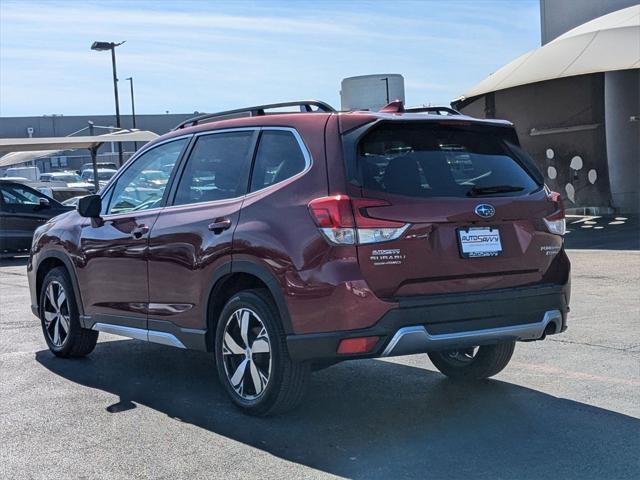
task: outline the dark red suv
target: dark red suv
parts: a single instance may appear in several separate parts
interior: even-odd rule
[[[512,124],[505,121],[473,119],[443,107],[406,111],[396,102],[377,112],[337,112],[322,102],[311,101],[253,107],[194,118],[145,146],[118,172],[100,194],[82,198],[77,210],[58,216],[36,231],[28,266],[33,312],[40,317],[47,344],[54,354],[63,357],[85,356],[95,347],[99,331],[173,346],[214,352],[220,382],[235,404],[251,414],[267,414],[287,410],[301,401],[310,371],[349,359],[427,353],[437,368],[450,378],[474,380],[495,375],[508,364],[516,341],[538,340],[565,330],[570,291],[569,262],[563,247],[564,215],[558,194],[549,191],[531,158],[521,149]]]

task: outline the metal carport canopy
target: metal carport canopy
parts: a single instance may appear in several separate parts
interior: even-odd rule
[[[61,151],[81,149],[92,149],[106,143],[142,142],[146,143],[155,139],[158,135],[150,131],[133,130],[92,136],[49,137],[33,138],[0,138],[0,153],[8,153],[0,158],[0,167],[5,167],[26,162],[38,158],[54,154]],[[34,152],[30,154],[22,154],[18,152]]]

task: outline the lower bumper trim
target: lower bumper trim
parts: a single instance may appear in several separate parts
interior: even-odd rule
[[[540,340],[547,334],[559,333],[566,328],[570,287],[569,283],[561,285],[549,284],[473,293],[437,295],[430,297],[408,299],[401,301],[399,307],[391,309],[369,328],[316,333],[292,334],[287,336],[287,346],[289,354],[294,361],[321,360],[341,360],[351,358],[371,358],[429,351],[453,349],[515,340]],[[377,336],[381,339],[371,352],[357,355],[337,354],[341,339],[368,336]],[[553,327],[548,326],[553,321]]]
[[[546,312],[540,322],[479,330],[433,335],[429,334],[424,325],[409,326],[401,328],[396,332],[382,353],[382,357],[422,353],[431,351],[455,349],[497,343],[503,341],[518,341],[539,339],[546,333],[561,333],[563,325],[562,313],[558,310],[551,310]],[[549,332],[548,327],[551,323],[554,329]]]

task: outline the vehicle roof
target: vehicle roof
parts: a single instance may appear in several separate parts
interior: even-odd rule
[[[25,187],[28,189],[38,191],[38,187],[42,187],[51,188],[50,184],[43,182],[25,182],[17,180],[7,180],[4,178],[0,178],[0,183],[5,184],[23,187]]]
[[[169,132],[149,142],[148,146],[176,137],[204,132],[233,128],[271,126],[289,127],[299,129],[318,128],[323,129],[329,117],[338,116],[341,126],[341,133],[365,124],[380,120],[398,122],[413,121],[447,123],[458,123],[512,127],[512,123],[506,120],[494,119],[481,119],[465,115],[443,115],[425,112],[395,112],[349,111],[351,112],[273,113],[265,115],[243,117],[206,122],[194,126],[181,128]]]
[[[13,177],[2,177],[1,176],[0,181],[7,182],[14,182],[16,183],[27,182],[31,181],[27,178],[23,177],[15,177],[11,176]]]

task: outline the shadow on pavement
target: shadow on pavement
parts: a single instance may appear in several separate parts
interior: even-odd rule
[[[298,410],[286,415],[264,419],[245,416],[231,406],[216,379],[211,356],[200,352],[185,351],[131,340],[100,342],[91,356],[80,360],[60,360],[47,351],[36,352],[36,360],[51,371],[71,381],[119,396],[119,402],[103,407],[114,414],[143,405],[161,412],[170,417],[249,445],[284,459],[337,475],[355,478],[397,478],[401,477],[446,478],[632,478],[638,473],[638,447],[640,435],[640,421],[631,417],[496,380],[465,386],[450,382],[439,374],[418,368],[376,360],[347,362],[315,374],[306,400]]]
[[[640,217],[627,215],[623,216],[609,215],[605,216],[567,216],[567,233],[565,237],[565,246],[569,249],[594,249],[617,250],[640,250]]]
[[[21,257],[0,257],[0,267],[22,266],[26,266],[28,262],[28,256],[23,256]]]

